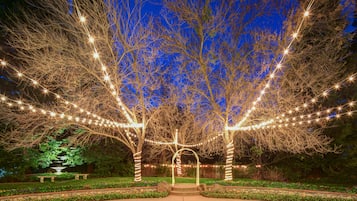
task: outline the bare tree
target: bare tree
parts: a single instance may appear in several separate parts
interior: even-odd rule
[[[329,87],[331,83],[339,80],[344,72],[342,59],[348,54],[345,50],[348,38],[343,31],[346,24],[341,12],[345,5],[339,5],[337,1],[309,1],[301,4],[299,9],[288,10],[289,5],[276,1],[259,1],[258,3],[225,1],[219,3],[207,1],[176,1],[166,0],[165,26],[165,38],[166,51],[175,55],[178,63],[189,74],[190,92],[199,104],[194,109],[195,119],[200,120],[206,140],[222,132],[226,155],[226,168],[225,180],[232,180],[232,165],[235,145],[244,148],[243,144],[253,144],[258,143],[267,150],[281,150],[294,153],[308,153],[315,152],[324,153],[336,150],[328,146],[332,139],[321,135],[321,129],[326,125],[313,126],[299,125],[281,128],[279,126],[264,130],[252,130],[267,124],[271,124],[273,119],[305,102],[309,101]],[[277,33],[261,21],[277,20],[276,12],[281,13],[281,17],[289,19],[282,25],[283,30]],[[207,146],[212,150],[217,150],[217,143]],[[308,107],[312,112],[319,106]]]
[[[156,94],[160,87],[155,78],[161,75],[160,66],[155,63],[159,55],[156,35],[152,35],[153,25],[151,18],[141,15],[142,1],[96,1],[74,0],[72,5],[65,0],[28,1],[29,8],[22,12],[23,18],[13,17],[11,22],[4,24],[9,34],[8,45],[14,49],[6,54],[16,62],[17,66],[9,64],[5,66],[5,60],[1,60],[5,69],[13,75],[14,80],[19,81],[21,92],[15,96],[9,97],[2,96],[3,102],[10,107],[1,107],[2,112],[1,120],[9,125],[9,132],[1,136],[1,143],[8,148],[12,149],[17,147],[32,146],[41,142],[45,136],[51,134],[57,127],[75,127],[82,128],[83,132],[71,136],[74,143],[89,144],[105,138],[109,138],[120,141],[128,147],[133,154],[135,166],[135,181],[141,181],[141,154],[146,132],[146,126],[155,104]]]

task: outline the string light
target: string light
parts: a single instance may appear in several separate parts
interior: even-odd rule
[[[89,121],[93,122],[94,121],[99,123],[95,125],[102,127],[105,126],[115,128],[139,128],[143,127],[143,124],[139,123],[130,124],[126,123],[119,123],[103,119],[102,122],[98,122],[98,120],[94,120],[71,115],[69,115],[62,113],[57,113],[53,111],[49,111],[44,109],[36,109],[31,105],[27,103],[25,103],[21,100],[14,100],[5,96],[6,95],[1,95],[0,99],[2,103],[6,104],[10,107],[16,106],[17,105],[20,110],[25,110],[27,107],[30,112],[36,113],[38,110],[41,114],[45,115],[49,115],[49,117],[53,118],[58,116],[61,119],[68,118],[66,119],[70,121],[74,119],[77,122],[87,123],[87,125]]]
[[[51,94],[50,93],[56,97],[57,99],[61,99],[65,105],[70,105],[76,109],[81,113],[84,113],[88,115],[89,117],[90,115],[93,117],[100,120],[101,119],[105,119],[95,114],[82,108],[77,105],[77,104],[69,102],[70,101],[66,100],[58,94],[49,90],[38,82],[38,81],[24,74],[17,70],[17,68],[12,65],[7,63],[7,68],[12,70],[16,74],[20,77],[27,80],[31,82],[36,86],[42,88],[43,93],[47,94]],[[110,121],[113,124],[118,122]],[[136,124],[139,125],[144,125],[142,124]],[[118,125],[120,125],[119,123]],[[20,75],[22,76],[19,76]]]
[[[135,123],[134,121],[130,116],[126,108],[119,97],[118,98],[118,93],[113,85],[110,77],[106,67],[102,61],[101,60],[98,52],[96,47],[94,43],[94,38],[90,33],[88,28],[85,22],[85,20],[83,20],[83,16],[82,16],[78,7],[77,5],[76,7],[77,13],[82,26],[88,37],[89,42],[90,42],[92,47],[94,51],[93,56],[99,63],[101,65],[101,69],[104,77],[103,78],[105,82],[107,82],[111,90],[111,94],[115,97],[120,109],[123,113],[125,117],[129,122],[130,123]]]
[[[304,14],[304,18],[302,18],[296,30],[293,34],[293,38],[292,39],[287,46],[283,52],[283,55],[278,63],[275,68],[270,75],[268,80],[265,85],[263,90],[261,90],[260,94],[257,98],[257,99],[253,101],[253,106],[257,105],[257,103],[261,101],[261,99],[265,93],[265,89],[269,88],[270,84],[274,78],[276,76],[274,76],[277,70],[281,69],[283,61],[284,61],[286,56],[288,55],[289,51],[290,48],[297,37],[301,29],[305,19],[305,17],[309,15],[309,10],[314,2],[314,0],[311,0],[308,5]],[[252,112],[251,108],[250,110],[249,108],[245,114],[244,114],[242,119],[234,126],[232,127],[240,127],[248,118]]]
[[[308,102],[306,102],[302,104],[302,108],[308,108],[309,104],[308,103],[316,104],[318,101],[319,97],[328,97],[330,90],[331,92],[334,88],[336,90],[341,88],[341,86],[348,86],[345,84],[349,83],[353,83],[354,81],[354,79],[353,79],[356,75],[356,73],[353,74],[346,78],[336,84],[332,85],[333,86],[325,90],[320,94],[319,94],[313,98]],[[301,107],[297,106],[296,105],[295,110],[294,108],[295,112],[301,111],[300,110],[296,110],[296,108],[300,108]],[[292,109],[289,109],[288,112],[290,114],[292,114],[293,111]],[[283,114],[278,117],[276,118],[283,117]],[[351,104],[353,104],[352,102]],[[290,112],[291,110],[292,112]]]

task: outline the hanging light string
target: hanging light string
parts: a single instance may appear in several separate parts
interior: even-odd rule
[[[244,127],[238,126],[226,127],[226,130],[236,131],[243,130],[251,130],[248,128],[255,127],[260,127],[265,126],[274,122],[274,119],[279,119],[283,118],[287,115],[289,114],[290,115],[294,113],[300,112],[305,110],[317,103],[321,98],[327,98],[330,93],[335,90],[336,91],[340,90],[343,86],[349,86],[348,84],[354,83],[357,73],[353,73],[353,74],[340,81],[336,83],[332,86],[328,88],[313,98],[306,102],[305,102],[299,106],[296,106],[290,109],[278,116],[258,124],[251,125],[245,126]],[[335,108],[338,108],[342,106],[339,106]]]
[[[202,146],[206,144],[210,143],[216,140],[220,137],[224,135],[221,133],[202,142],[201,142],[194,144],[185,144],[179,143],[174,140],[171,142],[155,141],[156,140],[145,139],[145,142],[155,145],[175,145],[175,144],[182,147],[192,148]]]
[[[102,120],[88,118],[78,117],[80,116],[71,115],[63,113],[59,113],[54,111],[43,109],[36,107],[21,100],[15,100],[8,97],[4,95],[0,95],[0,102],[7,105],[9,107],[15,107],[19,109],[21,111],[26,111],[38,114],[43,115],[49,118],[55,118],[72,122],[81,123],[87,125],[110,128],[138,128],[143,126],[141,124],[137,124],[119,123],[106,120],[102,119]]]
[[[343,86],[348,86],[348,84],[354,83],[357,73],[354,73],[341,81],[336,83],[332,86],[308,101],[305,102],[299,106],[294,107],[288,110],[287,111],[287,112],[281,114],[280,116],[276,117],[278,119],[283,117],[288,114],[292,114],[298,112],[302,110],[306,110],[309,107],[314,105],[322,98],[327,98],[332,91],[336,91],[340,90]]]
[[[352,110],[347,112],[335,114],[331,114],[323,117],[319,117],[311,119],[306,120],[306,119],[294,122],[277,124],[273,124],[265,126],[258,128],[252,128],[251,130],[271,129],[275,129],[280,128],[294,126],[304,126],[309,125],[315,123],[319,123],[323,121],[329,121],[333,119],[338,119],[342,117],[343,116],[351,116],[355,113],[357,113],[357,110]]]
[[[74,1],[74,5],[76,9],[80,24],[81,24],[85,32],[88,37],[88,41],[93,49],[93,58],[100,64],[100,68],[102,72],[103,76],[103,81],[107,84],[111,91],[112,96],[116,99],[118,105],[125,117],[130,123],[134,123],[134,121],[129,114],[124,104],[120,98],[119,99],[119,94],[116,89],[116,88],[113,83],[109,73],[106,66],[102,60],[101,59],[98,49],[95,44],[95,37],[91,34],[87,25],[87,20],[85,16],[81,14],[81,13],[78,6],[77,7],[76,1]]]
[[[72,102],[67,100],[57,93],[54,92],[50,90],[42,84],[37,80],[33,78],[32,78],[18,70],[15,66],[9,63],[4,60],[0,59],[0,64],[1,66],[11,70],[14,72],[14,76],[20,79],[28,81],[35,87],[40,88],[43,94],[52,95],[58,100],[59,100],[66,105],[68,105],[78,111],[78,113],[86,115],[90,117],[92,117],[100,121],[104,121],[114,125],[116,124],[120,125],[123,123],[120,123],[106,119],[98,115],[83,108]]]
[[[301,125],[304,123],[313,122],[313,120],[320,119],[324,119],[328,120],[334,118],[339,118],[344,114],[349,116],[353,114],[348,111],[344,113],[340,113],[343,111],[348,109],[347,108],[351,109],[356,105],[356,101],[351,101],[348,103],[344,104],[334,107],[328,108],[323,110],[317,111],[307,114],[302,114],[298,116],[287,117],[281,118],[279,114],[279,116],[264,122],[257,124],[237,128],[234,130],[241,131],[245,131],[256,130],[262,128],[272,128],[272,125],[283,125],[287,124],[290,125],[294,123],[297,124]],[[325,115],[327,115],[325,118],[321,117]],[[274,127],[278,129],[278,126]],[[312,118],[315,117],[316,115],[316,118]]]
[[[277,72],[283,68],[283,63],[285,59],[289,53],[289,51],[294,41],[295,41],[299,34],[302,28],[302,26],[305,20],[310,14],[309,10],[310,10],[315,0],[311,0],[306,8],[302,18],[296,30],[292,35],[292,39],[284,50],[282,56],[279,61],[276,65],[274,69],[268,77],[268,79],[265,85],[261,91],[260,92],[258,96],[253,102],[252,106],[247,111],[244,115],[243,118],[233,127],[240,127],[249,117],[254,110],[256,110],[256,106],[262,99],[269,88],[273,80],[276,76],[275,76]]]

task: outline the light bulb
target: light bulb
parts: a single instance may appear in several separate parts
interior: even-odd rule
[[[289,49],[285,49],[284,52],[285,55],[289,53]]]
[[[93,55],[94,58],[97,59],[99,58],[99,54],[96,52],[94,52]]]
[[[3,60],[1,60],[1,64],[2,66],[6,66],[7,64],[7,62]]]
[[[292,36],[294,37],[292,38],[296,38],[298,34],[296,31],[295,34],[294,32]]]
[[[309,11],[305,11],[304,13],[304,17],[310,16],[308,15],[310,14]]]
[[[79,20],[80,18],[80,22],[85,23],[86,22],[86,18],[84,16],[80,16]]]
[[[91,36],[89,36],[89,39],[88,39],[90,43],[94,43],[95,39]]]
[[[347,79],[351,82],[355,81],[354,80],[354,77],[352,76],[351,76]]]

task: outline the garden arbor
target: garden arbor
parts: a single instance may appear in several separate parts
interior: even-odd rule
[[[172,160],[171,166],[172,172],[172,186],[176,185],[175,184],[175,159],[177,159],[177,156],[181,155],[182,156],[181,152],[186,151],[192,152],[194,155],[196,159],[196,186],[199,186],[200,182],[199,183],[199,178],[200,170],[199,172],[200,165],[199,158],[197,154],[194,150],[187,148],[183,148],[179,150],[173,155]]]

